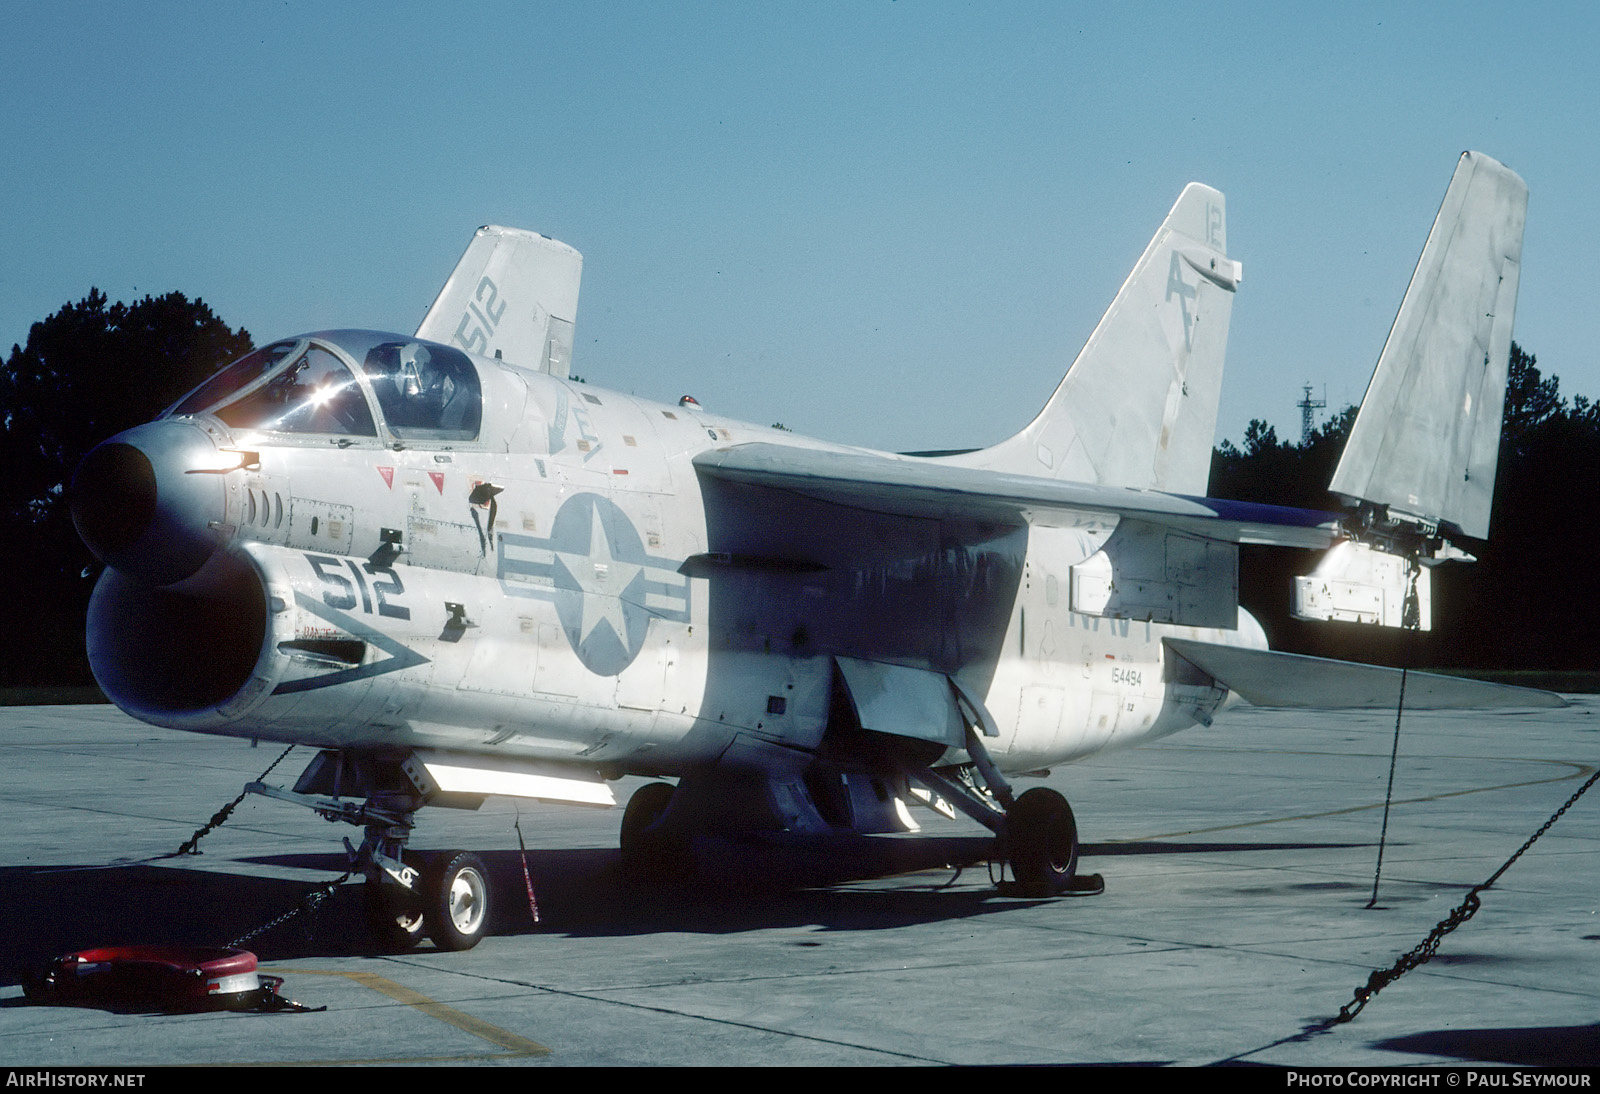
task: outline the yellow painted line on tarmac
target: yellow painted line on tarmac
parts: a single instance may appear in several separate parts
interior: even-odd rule
[[[411,1064],[476,1064],[488,1061],[525,1059],[529,1054],[518,1052],[502,1053],[484,1053],[449,1056],[349,1058],[318,1060],[253,1061],[245,1064],[223,1065],[207,1063],[193,1066],[238,1066],[256,1068],[287,1067],[341,1067],[393,1066]]]
[[[282,968],[268,970],[275,975],[311,975],[344,977],[412,1008],[434,1019],[508,1050],[518,1056],[550,1056],[554,1050],[537,1042],[500,1028],[389,979],[370,972]]]

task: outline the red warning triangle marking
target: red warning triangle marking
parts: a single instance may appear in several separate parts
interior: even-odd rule
[[[431,471],[427,473],[441,495],[443,492],[445,476],[443,472]]]
[[[384,479],[388,487],[392,489],[394,471],[393,467],[378,466],[377,470]]]

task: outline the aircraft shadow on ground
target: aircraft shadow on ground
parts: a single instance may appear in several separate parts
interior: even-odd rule
[[[537,926],[531,921],[521,855],[515,850],[483,852],[495,895],[490,931],[497,935],[548,932],[595,936],[646,934],[661,931],[727,932],[797,925],[860,930],[955,918],[1013,907],[1017,900],[999,900],[986,884],[940,891],[962,868],[947,863],[982,863],[993,844],[988,838],[900,841],[891,847],[857,847],[819,852],[705,841],[696,851],[706,862],[694,876],[676,880],[629,877],[615,849],[529,851],[527,861],[541,917]],[[297,907],[318,883],[217,870],[188,868],[184,859],[93,868],[13,867],[0,869],[0,915],[9,928],[0,941],[0,984],[13,986],[60,954],[104,946],[160,944],[218,946],[239,939]],[[317,906],[241,944],[264,960],[371,953],[362,884],[357,880],[340,887]],[[342,854],[269,855],[248,862],[324,873],[330,883],[347,869]],[[923,870],[932,872],[889,888],[836,888],[853,881]]]
[[[1002,896],[989,884],[994,841],[986,836],[846,839],[824,841],[696,840],[697,871],[678,877],[642,878],[628,874],[616,849],[534,850],[526,855],[541,922],[532,923],[521,855],[515,850],[483,852],[495,894],[491,932],[502,936],[537,932],[596,937],[675,932],[723,933],[808,926],[831,930],[873,930],[999,913],[1036,901]],[[13,867],[0,869],[0,915],[9,928],[0,941],[0,984],[13,985],[57,955],[94,947],[144,944],[223,945],[248,935],[300,905],[320,883],[217,870],[188,868],[193,860],[171,859],[95,868]],[[343,884],[321,903],[242,943],[263,960],[371,953],[361,882]],[[1085,858],[1134,854],[1299,849],[1307,844],[1086,844]],[[331,882],[347,869],[343,854],[268,855],[245,862],[321,873]]]
[[[1399,1052],[1452,1057],[1459,1060],[1512,1065],[1556,1067],[1591,1067],[1600,1062],[1600,1025],[1563,1027],[1537,1027],[1437,1030],[1424,1032],[1377,1042],[1373,1047]]]
[[[1150,840],[1081,845],[1080,854],[1086,857],[1156,854],[1224,853],[1259,851],[1348,849],[1373,846],[1370,842],[1295,842],[1273,843],[1247,842],[1193,842]]]

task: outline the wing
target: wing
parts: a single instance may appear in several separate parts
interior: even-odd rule
[[[1522,178],[1491,158],[1468,151],[1461,158],[1378,363],[1330,488],[1345,497],[1373,502],[1480,539],[1488,534],[1528,193]]]
[[[1338,539],[1338,514],[1091,484],[956,466],[939,460],[756,442],[706,451],[693,460],[701,476],[881,513],[935,519],[958,518],[1004,524],[1062,525],[1093,515],[1124,517],[1222,542],[1326,549]]]

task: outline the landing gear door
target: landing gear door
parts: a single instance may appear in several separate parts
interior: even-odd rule
[[[835,661],[862,728],[877,732],[928,741],[956,748],[965,746],[964,725],[947,676],[934,671],[840,656],[836,656]]]

